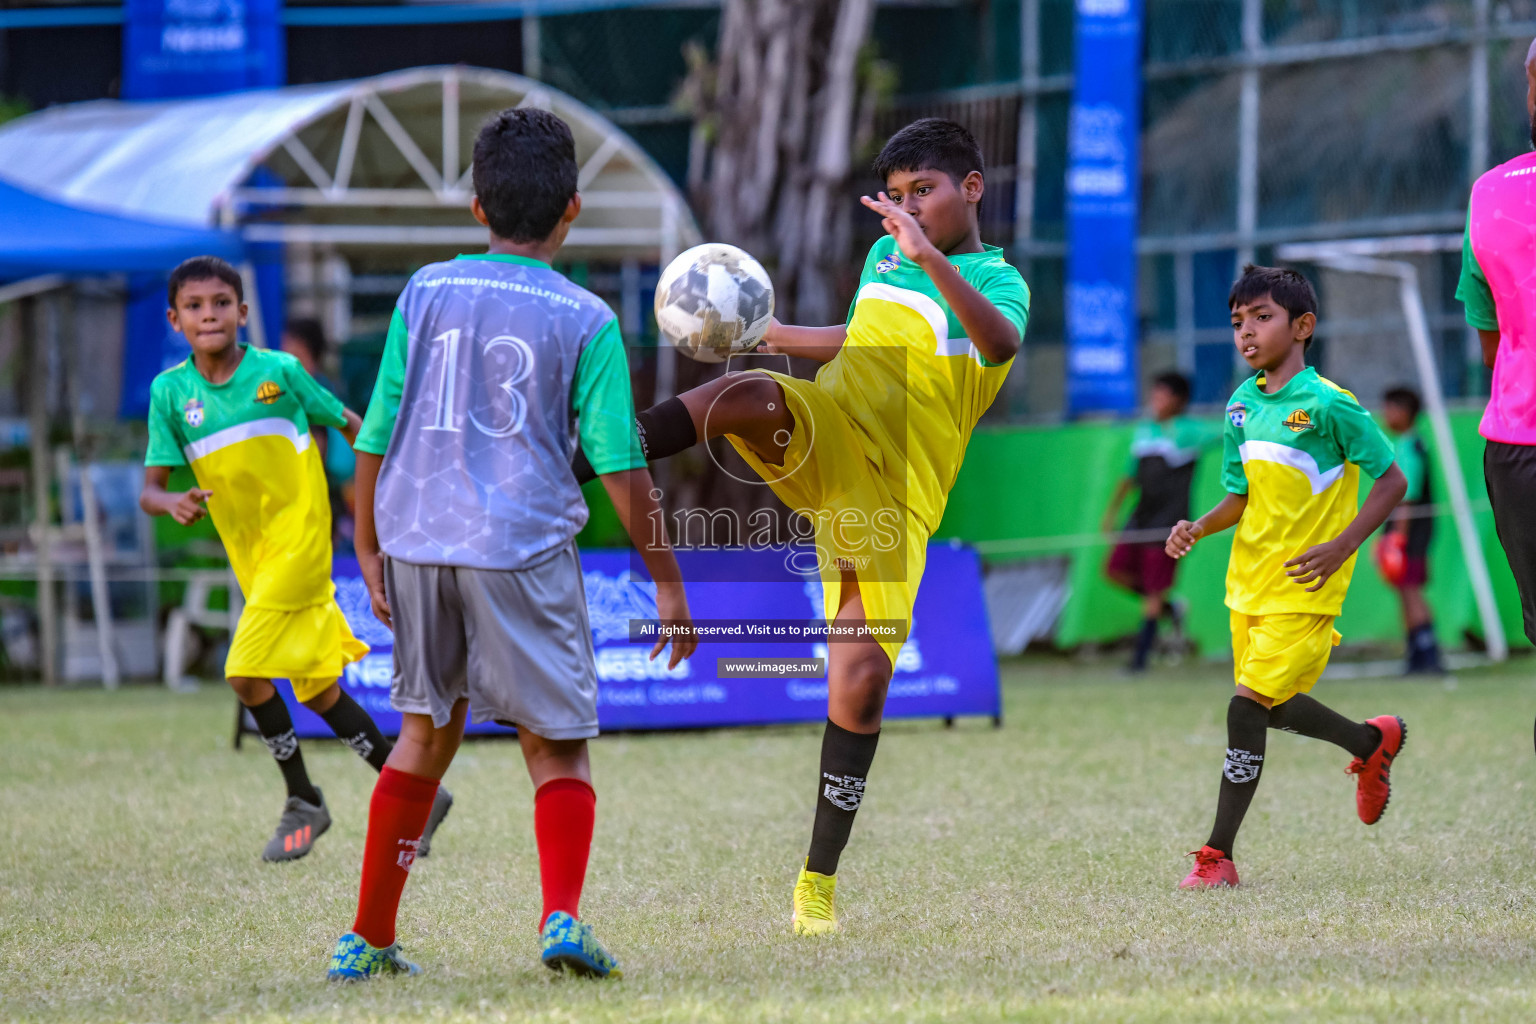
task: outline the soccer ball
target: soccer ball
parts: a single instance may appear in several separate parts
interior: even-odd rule
[[[661,273],[655,293],[654,310],[660,333],[687,356],[702,362],[717,363],[755,349],[768,328],[774,307],[774,289],[768,274],[758,261],[738,247],[721,243],[708,243],[693,247],[680,255]]]

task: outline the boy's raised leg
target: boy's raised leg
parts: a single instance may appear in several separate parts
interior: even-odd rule
[[[884,705],[892,673],[891,661],[881,646],[871,639],[829,644],[829,703],[819,769],[815,819],[807,859],[799,874],[793,896],[793,926],[796,934],[817,935],[838,930],[834,903],[837,866],[864,795],[868,774],[878,745]],[[837,622],[847,627],[865,622],[865,612],[855,573],[843,571]]]
[[[1306,694],[1298,694],[1270,710],[1270,727],[1328,741],[1350,752],[1355,757],[1345,771],[1357,777],[1357,813],[1365,824],[1375,824],[1382,816],[1390,799],[1390,773],[1393,762],[1405,743],[1407,732],[1406,725],[1400,717],[1391,715],[1379,716],[1364,722],[1354,722]]]
[[[654,461],[675,455],[703,441],[730,433],[742,438],[769,464],[779,465],[795,423],[779,385],[766,374],[745,371],[728,374],[637,413],[636,426],[645,459]],[[579,447],[572,465],[578,483],[586,483],[597,475]]]
[[[269,862],[295,861],[310,852],[314,841],[330,827],[331,820],[322,795],[309,778],[288,708],[269,679],[230,677],[228,682],[252,717],[262,738],[282,773],[288,794],[277,828],[263,850],[262,859]]]

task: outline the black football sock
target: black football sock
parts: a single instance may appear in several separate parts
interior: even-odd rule
[[[1230,857],[1237,832],[1255,793],[1264,762],[1269,710],[1257,702],[1246,697],[1234,695],[1229,704],[1227,720],[1228,732],[1228,747],[1220,786],[1216,819],[1207,845],[1222,851]]]
[[[1368,723],[1352,721],[1305,694],[1297,694],[1285,702],[1272,708],[1269,713],[1269,727],[1334,743],[1359,758],[1369,757],[1381,742],[1381,731]]]
[[[697,432],[688,409],[679,398],[673,397],[636,414],[636,428],[643,455],[647,462],[655,461],[678,453],[694,446],[698,441]],[[578,484],[583,484],[597,476],[579,445],[572,466]]]
[[[867,776],[879,739],[879,733],[867,734],[853,733],[828,720],[825,727],[821,756],[816,813],[806,867],[810,871],[826,875],[835,874],[841,853],[846,845],[856,813],[863,798]]]
[[[343,690],[334,705],[321,716],[341,741],[378,771],[382,770],[393,745],[380,731],[371,717]]]
[[[280,695],[275,695],[266,702],[253,706],[247,706],[263,739],[282,772],[289,796],[299,798],[310,804],[319,805],[322,799],[309,779],[289,712]]]
[[[1146,668],[1152,650],[1155,643],[1158,629],[1158,619],[1154,617],[1144,619],[1138,632],[1132,661],[1131,668],[1138,671]]]

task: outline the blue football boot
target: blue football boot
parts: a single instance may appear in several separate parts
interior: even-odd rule
[[[339,939],[328,970],[328,979],[332,981],[364,981],[381,974],[399,974],[412,975],[421,974],[421,969],[415,964],[403,958],[398,941],[386,948],[374,947],[356,933],[349,932]]]
[[[562,911],[554,911],[547,919],[542,930],[542,962],[553,971],[568,971],[579,976],[601,978],[621,978],[622,974],[619,964],[600,944],[589,925]]]

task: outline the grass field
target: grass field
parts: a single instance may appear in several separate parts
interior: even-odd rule
[[[12,851],[0,863],[0,1019],[17,1020],[975,1021],[1528,1021],[1536,1017],[1536,764],[1530,741],[1536,694],[1530,662],[1441,682],[1328,682],[1317,694],[1353,716],[1397,711],[1412,729],[1386,819],[1371,830],[1357,823],[1344,753],[1291,735],[1271,734],[1263,783],[1236,851],[1242,890],[1183,894],[1174,889],[1210,826],[1230,681],[1222,667],[1170,670],[1138,682],[1052,660],[1006,666],[1007,725],[899,723],[887,727],[839,884],[844,934],[815,942],[789,935],[789,890],[810,829],[819,728],[607,737],[593,746],[599,825],[583,912],[627,969],[620,983],[556,979],[535,961],[538,890],[529,787],[514,743],[467,743],[448,778],[458,801],[429,858],[414,870],[401,914],[401,941],[427,974],[337,989],[322,980],[331,945],[351,921],[372,771],[336,742],[307,744],[310,771],[325,788],[337,823],[306,861],[266,866],[257,859],[281,803],[278,777],[260,743],[230,751],[231,696],[214,686],[187,697],[147,688],[106,693],[0,690],[0,804]]]

